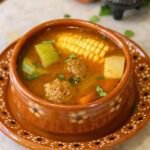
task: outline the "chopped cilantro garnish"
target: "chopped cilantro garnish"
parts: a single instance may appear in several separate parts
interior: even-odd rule
[[[65,61],[66,63],[73,59],[76,59],[77,58],[76,54],[72,53],[71,53]]]
[[[69,14],[64,14],[64,18],[69,19],[67,18],[71,18],[71,15]]]
[[[35,73],[31,75],[26,77],[27,80],[34,80],[40,77],[41,75],[37,72],[35,72]]]
[[[98,84],[96,87],[96,91],[100,97],[108,96],[107,95],[107,94]]]
[[[100,17],[95,15],[93,16],[89,19],[90,22],[95,23],[99,22],[100,21]]]
[[[130,30],[126,30],[124,33],[126,37],[130,38],[134,37],[135,33],[134,32]]]
[[[106,35],[102,35],[102,39],[105,40],[107,39],[107,36]]]
[[[60,73],[57,75],[57,78],[60,80],[65,80],[65,78],[64,74]]]
[[[110,6],[106,5],[101,7],[99,15],[102,16],[108,16],[112,14],[112,10]]]
[[[74,76],[70,77],[69,80],[70,84],[75,85],[77,85],[80,81],[80,77]]]
[[[77,54],[71,53],[69,56],[69,58],[73,59],[77,58],[76,55]]]

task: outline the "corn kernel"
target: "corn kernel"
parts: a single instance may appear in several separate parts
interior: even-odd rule
[[[83,55],[85,59],[88,57],[88,52],[85,50],[84,49]]]
[[[74,50],[76,46],[75,45],[71,45],[69,49],[70,52],[74,52]]]
[[[77,45],[77,46],[81,47],[80,44],[81,46],[81,41],[79,41]]]
[[[85,50],[82,48],[78,51],[79,56],[80,55],[84,55],[83,54]]]
[[[109,50],[109,46],[106,46],[102,49],[106,52]]]
[[[97,55],[96,54],[93,58],[93,61],[96,62],[98,61],[100,57]]]
[[[100,43],[97,41],[92,45],[97,48]]]
[[[69,41],[68,40],[68,36],[65,36],[63,40],[65,42]]]
[[[90,51],[93,52],[97,49],[93,46],[92,46]]]
[[[90,60],[93,59],[94,55],[94,53],[89,53],[88,57]]]
[[[67,43],[66,48],[67,49],[69,50],[71,46],[71,44]]]
[[[68,37],[68,38],[67,42],[70,43],[72,42],[72,37]]]
[[[76,39],[74,38],[72,38],[70,43],[73,44],[74,44],[74,43]]]
[[[101,51],[101,49],[97,48],[95,51],[95,53],[96,55],[100,53]]]
[[[88,44],[87,45],[86,50],[89,51],[91,51],[92,45]]]
[[[106,52],[104,51],[102,51],[99,56],[101,57],[101,58],[105,56]]]
[[[66,47],[66,43],[60,43],[61,46],[57,46],[60,47],[63,51],[67,48],[64,47]]]
[[[65,36],[60,36],[58,40],[61,41],[63,41],[64,37]]]
[[[84,42],[81,47],[84,48],[88,47],[87,46],[87,43],[85,42]]]
[[[102,50],[104,46],[104,44],[105,43],[101,42],[98,47],[101,51]]]
[[[80,40],[81,39],[77,39],[74,44],[77,45],[79,44]]]
[[[66,43],[65,42],[61,42],[63,43],[59,43],[61,44],[63,48],[66,48]]]
[[[74,36],[73,34],[73,39],[78,39],[79,37],[78,33],[77,35],[76,33]]]
[[[95,40],[91,39],[89,40],[89,44],[93,46],[95,42]]]
[[[90,44],[88,43],[92,40],[88,38],[86,40],[87,44]]]
[[[77,45],[74,49],[74,53],[79,53],[80,49],[79,45],[78,47]]]
[[[81,39],[78,44],[79,47],[82,47],[83,42],[84,44],[84,39]]]

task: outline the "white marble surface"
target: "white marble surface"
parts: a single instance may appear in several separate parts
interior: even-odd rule
[[[16,39],[29,29],[37,24],[41,23],[41,22],[57,18],[63,18],[65,13],[69,13],[74,18],[78,18],[87,20],[93,15],[98,14],[99,10],[99,3],[88,5],[83,5],[78,3],[74,0],[24,0],[26,1],[20,0],[7,0],[0,5],[0,51],[4,48],[11,42]],[[133,38],[138,44],[144,48],[146,52],[150,52],[150,7],[137,11],[134,10],[126,12],[124,20],[118,21],[113,20],[111,16],[109,17],[102,17],[99,23],[113,29],[122,33],[127,29],[133,30],[135,33],[135,37]],[[121,150],[150,150],[150,125],[147,125],[147,127],[141,131],[138,135],[121,145],[119,145],[114,149]],[[0,150],[24,150],[25,148],[13,142],[0,132]]]

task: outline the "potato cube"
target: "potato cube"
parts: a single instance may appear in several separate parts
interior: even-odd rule
[[[104,69],[104,76],[105,78],[114,79],[121,79],[123,75],[125,66],[125,57],[121,56],[109,56],[111,57],[107,57],[105,58]]]

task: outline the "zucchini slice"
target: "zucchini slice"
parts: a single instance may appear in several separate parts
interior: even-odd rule
[[[54,49],[54,47],[51,43],[47,43],[46,42],[39,44],[35,45],[36,50],[41,60],[43,67],[46,68],[48,67],[52,64],[57,62],[59,58],[58,52],[57,54],[55,47]]]
[[[47,71],[40,67],[38,67],[35,65],[33,64],[35,63],[31,62],[33,61],[28,58],[24,58],[22,64],[22,71],[26,73],[27,75],[27,79],[30,79],[31,80],[36,78],[47,73]]]

